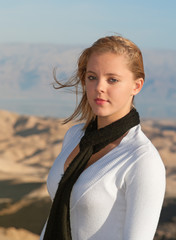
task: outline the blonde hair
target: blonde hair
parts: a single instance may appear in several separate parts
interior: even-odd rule
[[[79,116],[78,120],[82,120],[86,121],[85,128],[89,123],[95,116],[88,102],[86,94],[85,85],[85,76],[87,65],[90,55],[94,52],[100,53],[105,53],[110,52],[119,55],[124,55],[127,60],[127,65],[129,69],[133,74],[135,80],[142,77],[145,81],[145,77],[142,54],[139,48],[131,41],[121,36],[116,35],[114,36],[109,36],[98,39],[91,47],[85,49],[81,54],[78,60],[78,67],[76,72],[74,76],[68,80],[65,84],[59,82],[56,77],[56,73],[55,68],[53,74],[55,80],[58,86],[54,88],[58,89],[68,87],[76,87],[76,94],[78,91],[78,87],[81,86],[82,92],[82,97],[80,102],[71,116],[64,120],[64,124],[72,120],[77,118]]]

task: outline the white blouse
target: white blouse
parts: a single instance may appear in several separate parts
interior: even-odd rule
[[[164,197],[165,189],[165,169],[162,161],[157,151],[151,142],[143,133],[139,124],[131,129],[128,133],[122,140],[120,144],[86,169],[82,173],[73,187],[70,202],[70,215],[72,240],[152,240],[154,236],[157,226]],[[83,129],[83,124],[78,124],[69,129],[65,136],[61,152],[55,161],[49,173],[47,184],[48,190],[52,200],[53,200],[59,182],[64,172],[64,164],[69,155],[77,145],[84,133]],[[45,226],[39,239],[42,240],[45,229]]]

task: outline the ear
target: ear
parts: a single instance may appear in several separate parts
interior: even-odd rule
[[[138,94],[141,90],[143,86],[144,82],[144,79],[143,78],[139,78],[137,79],[136,79],[134,83],[133,94],[134,96]]]

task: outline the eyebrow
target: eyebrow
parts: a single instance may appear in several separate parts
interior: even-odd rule
[[[109,76],[113,76],[122,77],[122,76],[116,73],[107,73],[104,75]],[[90,71],[86,71],[86,75],[88,73],[92,73],[96,75],[96,72],[89,70]]]

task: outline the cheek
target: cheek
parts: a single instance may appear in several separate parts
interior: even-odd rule
[[[87,83],[85,86],[87,96],[88,95],[89,95],[93,93],[93,89],[94,89],[91,83]]]
[[[88,86],[86,86],[86,94],[88,102],[90,103],[91,95],[92,95],[91,90],[92,89]]]
[[[120,87],[120,84],[117,88],[113,88],[109,89],[108,94],[108,95],[114,99],[118,99],[118,101],[123,101],[131,96],[132,92],[132,90],[131,86],[128,85],[126,86],[121,85]]]

